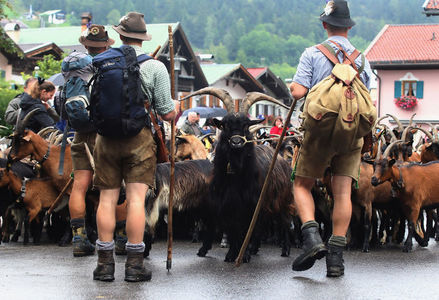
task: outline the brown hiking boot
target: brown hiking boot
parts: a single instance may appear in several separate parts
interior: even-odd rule
[[[152,275],[151,271],[146,269],[143,264],[144,257],[143,256],[143,252],[135,252],[127,251],[127,258],[125,266],[125,281],[132,282],[147,281],[151,280]]]
[[[113,254],[113,250],[98,250],[98,259],[97,266],[93,273],[93,280],[108,281],[113,281],[114,279],[115,266]]]
[[[81,226],[82,227],[72,227],[72,232],[73,236],[72,240],[73,250],[73,256],[75,257],[79,257],[91,255],[94,255],[95,249],[95,247],[89,240],[86,233],[85,227]]]

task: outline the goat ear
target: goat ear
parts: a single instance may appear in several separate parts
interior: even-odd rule
[[[212,119],[214,125],[219,129],[221,130],[225,129],[223,127],[223,125],[222,121],[215,118],[213,118],[213,121]]]
[[[264,122],[265,119],[258,119],[256,120],[250,120],[249,123],[249,127],[255,125],[259,124],[263,122]]]
[[[31,138],[29,135],[27,135],[22,138],[22,139],[28,142],[32,139]]]

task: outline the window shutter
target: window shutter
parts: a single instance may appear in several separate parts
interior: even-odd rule
[[[417,82],[416,93],[416,97],[420,99],[424,98],[423,97],[423,91],[424,83],[423,81],[419,81]]]
[[[394,84],[394,97],[397,98],[401,97],[401,81],[395,81]]]

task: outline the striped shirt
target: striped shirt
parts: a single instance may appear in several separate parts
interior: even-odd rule
[[[172,100],[170,90],[170,81],[168,72],[164,64],[158,60],[150,59],[140,65],[140,72],[142,84],[142,89],[150,102],[154,102],[156,112],[160,115],[164,115],[174,110],[174,103]],[[135,49],[137,57],[138,55],[145,54],[141,47],[137,46],[131,46]]]
[[[302,55],[299,62],[296,73],[294,76],[293,81],[309,89],[310,89],[330,74],[334,65],[314,46],[305,50]],[[331,40],[337,43],[346,51],[348,55],[351,55],[355,48],[349,41],[347,38],[340,36],[332,36],[327,41]],[[371,69],[369,62],[365,59],[364,69],[360,76],[362,81],[369,90],[370,88]],[[355,61],[357,68],[360,68],[362,61],[361,54]],[[340,51],[338,58],[341,63],[343,59],[343,55]],[[336,53],[338,49],[336,46],[329,42],[328,44],[332,46]]]

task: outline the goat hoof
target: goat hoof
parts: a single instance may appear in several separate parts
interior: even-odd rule
[[[427,247],[428,245],[428,239],[427,241],[423,241],[420,243],[418,244],[422,247]]]
[[[439,236],[436,236],[435,239],[435,241],[439,241]]]
[[[18,235],[16,235],[14,234],[11,239],[11,242],[18,242]]]
[[[5,236],[4,238],[3,236],[2,242],[5,243],[9,243],[9,238]]]
[[[290,253],[290,249],[283,249],[281,255],[281,257],[289,257]]]
[[[205,257],[208,251],[207,249],[201,248],[200,248],[197,254],[199,257]]]
[[[249,255],[244,255],[243,260],[244,263],[249,263],[251,258],[251,256]]]
[[[144,258],[147,258],[149,256],[150,252],[150,250],[145,248],[143,255]]]
[[[367,246],[363,246],[362,252],[365,253],[369,253],[369,247]]]
[[[402,251],[406,253],[407,253],[412,251],[412,247],[410,246],[404,246]]]

